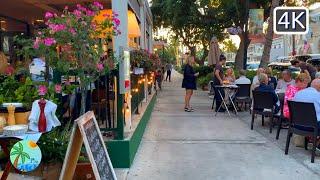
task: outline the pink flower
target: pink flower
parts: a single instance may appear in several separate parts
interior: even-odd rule
[[[95,16],[95,12],[91,10],[87,10],[86,12],[87,16]]]
[[[54,17],[53,13],[49,12],[46,12],[45,14],[45,18],[48,19],[52,18],[53,17]]]
[[[63,24],[49,24],[49,28],[55,33],[56,32],[62,31],[66,29],[66,26]]]
[[[96,66],[96,67],[99,72],[103,71],[104,67],[104,64],[102,63],[98,63]]]
[[[61,84],[56,84],[55,87],[55,91],[58,95],[59,94],[62,92],[62,88]]]
[[[40,96],[44,96],[47,92],[47,87],[44,85],[40,85],[38,89],[38,93]]]
[[[69,31],[72,35],[76,35],[76,32],[74,28],[70,28]]]
[[[103,9],[103,5],[100,3],[96,1],[94,3],[93,1],[93,6],[97,7],[99,9]]]
[[[87,10],[88,9],[84,7],[79,4],[76,5],[78,10],[81,11],[82,11],[86,12]]]
[[[5,70],[5,74],[9,76],[13,75],[15,70],[10,64]]]
[[[114,18],[113,21],[113,23],[116,25],[114,26],[119,26],[120,24],[120,20],[118,18]]]
[[[91,23],[91,28],[94,30],[96,30],[97,26],[96,23]]]
[[[68,10],[69,8],[70,7],[66,6],[65,5],[64,10]]]
[[[53,38],[45,38],[44,40],[44,44],[47,46],[51,46],[55,44],[56,42],[57,41]]]
[[[81,11],[80,11],[76,9],[73,11],[73,14],[78,18],[82,17],[81,16]]]
[[[34,42],[33,47],[34,49],[38,49],[40,44],[42,41],[39,37],[37,37]]]

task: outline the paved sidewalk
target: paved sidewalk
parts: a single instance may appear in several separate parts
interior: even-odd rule
[[[320,179],[320,172],[316,172],[299,162],[289,155],[285,156],[282,149],[256,131],[251,131],[245,122],[240,120],[234,116],[231,118],[226,114],[219,114],[215,117],[210,109],[211,105],[206,92],[200,91],[195,92],[192,101],[193,106],[196,111],[192,113],[183,112],[184,91],[181,87],[181,75],[173,73],[173,82],[169,83],[164,83],[162,92],[160,92],[152,117],[148,125],[139,149],[131,169],[127,170],[117,170],[117,174],[123,175],[118,179],[139,180],[228,180],[238,179],[251,180],[278,180],[313,180]]]

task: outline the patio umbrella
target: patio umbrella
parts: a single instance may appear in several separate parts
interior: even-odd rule
[[[209,48],[210,46],[208,57],[208,65],[213,65],[215,64],[219,61],[220,53],[221,55],[220,51],[217,38],[215,36],[211,38],[210,44]]]

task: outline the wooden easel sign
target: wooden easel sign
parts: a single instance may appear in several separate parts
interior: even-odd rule
[[[88,155],[96,180],[117,180],[116,176],[106,148],[105,144],[103,140],[102,135],[94,114],[91,110],[85,114],[77,119],[74,124],[70,140],[60,176],[59,180],[72,180],[73,178],[79,156],[81,151],[82,143],[84,143],[86,151]]]

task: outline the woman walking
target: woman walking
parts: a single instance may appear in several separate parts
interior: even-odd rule
[[[194,110],[190,105],[190,101],[191,97],[193,94],[193,90],[196,90],[196,78],[199,74],[200,73],[195,73],[193,67],[192,67],[194,64],[194,59],[193,57],[189,57],[187,60],[187,63],[184,68],[184,72],[183,76],[184,76],[182,84],[182,88],[184,88],[186,89],[185,102],[185,111],[188,112],[193,112]]]

